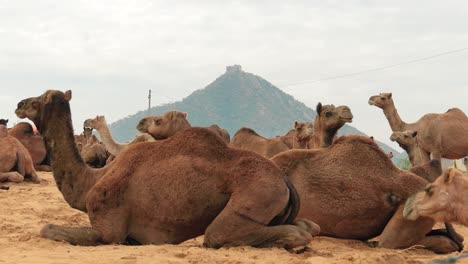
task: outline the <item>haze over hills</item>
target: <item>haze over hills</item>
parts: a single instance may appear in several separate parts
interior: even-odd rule
[[[272,137],[284,134],[292,128],[294,120],[303,121],[312,121],[316,115],[315,111],[282,91],[261,77],[242,71],[241,65],[228,66],[226,72],[206,87],[193,93],[181,101],[151,108],[151,115],[158,115],[171,110],[183,111],[188,113],[188,119],[192,126],[208,126],[215,123],[228,130],[231,136],[241,127],[248,127],[253,129],[259,134],[266,137]],[[135,128],[140,119],[148,115],[147,109],[110,124],[111,132],[116,140],[122,142],[129,140],[139,133]],[[346,125],[339,131],[339,135],[348,134],[356,134],[363,135],[365,134],[350,125]],[[384,144],[379,142],[379,144],[386,152],[393,151],[396,159],[401,158],[401,153]],[[331,102],[323,102],[327,104]]]

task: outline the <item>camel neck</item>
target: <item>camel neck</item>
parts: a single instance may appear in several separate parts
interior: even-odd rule
[[[118,156],[122,150],[126,147],[126,144],[122,144],[118,143],[114,140],[112,136],[109,128],[106,122],[100,126],[99,130],[97,130],[99,134],[104,145],[108,152],[115,156]]]
[[[323,128],[322,127],[318,118],[317,117],[314,123],[313,144],[313,148],[324,148],[332,145],[333,141],[333,139],[335,136],[339,128],[333,128],[329,129]]]
[[[307,149],[309,148],[309,144],[310,138],[305,139],[301,139],[295,136],[294,135],[293,148],[294,149]]]
[[[48,153],[50,153],[53,175],[57,185],[63,196],[70,206],[82,211],[86,211],[85,200],[86,194],[95,183],[97,179],[91,175],[92,169],[85,164],[82,159],[75,144],[69,104],[55,104],[47,105],[42,115],[43,116],[41,124],[42,132]]]
[[[468,225],[468,192],[467,193],[468,187],[468,180],[466,179],[461,179],[464,181],[460,184],[457,184],[457,191],[461,196],[459,201],[455,207],[454,210],[453,215],[455,215],[457,219],[455,220],[459,223],[464,225]]]
[[[393,102],[391,102],[391,103],[383,108],[384,115],[385,115],[389,123],[392,130],[393,131],[402,131],[406,130],[406,128],[407,124],[401,119],[395,106]]]
[[[403,148],[407,151],[411,164],[414,166],[416,166],[424,164],[426,162],[430,161],[430,155],[424,150],[423,150],[419,144],[418,142],[416,145],[417,146]]]

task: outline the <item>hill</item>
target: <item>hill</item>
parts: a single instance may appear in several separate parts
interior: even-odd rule
[[[265,137],[272,137],[284,134],[292,128],[294,120],[305,121],[312,121],[317,113],[312,109],[303,104],[262,78],[253,74],[242,71],[241,65],[228,66],[226,72],[206,87],[193,93],[181,101],[151,108],[151,114],[158,115],[174,109],[188,113],[188,120],[194,126],[208,126],[215,123],[228,130],[232,137],[237,130],[242,127],[249,127]],[[135,127],[139,120],[147,115],[148,111],[141,111],[135,114],[112,123],[110,127],[115,139],[122,142],[130,139],[138,133]],[[356,134],[363,135],[365,134],[350,125],[346,125],[340,130],[340,134]],[[387,152],[392,150],[396,157],[400,159],[400,153],[384,144],[379,145]]]

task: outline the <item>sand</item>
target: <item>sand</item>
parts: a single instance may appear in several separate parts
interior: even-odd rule
[[[249,247],[243,247],[223,248],[218,250],[202,248],[202,237],[190,240],[178,245],[146,246],[131,246],[109,245],[93,247],[86,247],[74,246],[61,242],[46,240],[39,237],[40,228],[47,223],[74,226],[89,225],[87,215],[68,206],[57,189],[51,173],[40,173],[41,177],[47,181],[38,185],[27,182],[18,184],[10,183],[4,183],[0,185],[10,186],[10,190],[0,190],[0,264],[7,263],[61,263],[65,264],[82,263],[193,263],[344,263],[425,263],[430,260],[447,258],[449,256],[456,256],[461,253],[454,253],[446,255],[438,255],[417,246],[403,250],[394,250],[368,247],[364,242],[323,237],[317,237],[309,244],[306,252],[301,254],[294,254],[282,249],[260,249]],[[468,227],[455,226],[456,230],[468,239]],[[456,263],[468,263],[468,258],[466,258]],[[468,250],[468,244],[465,240],[465,254]]]

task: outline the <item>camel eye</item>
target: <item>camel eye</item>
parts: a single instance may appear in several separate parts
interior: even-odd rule
[[[161,119],[157,119],[156,121],[155,119],[155,124],[157,125],[161,125],[162,121]]]
[[[330,117],[334,114],[331,112],[326,112],[325,116],[326,114],[326,117]]]
[[[408,136],[406,135],[403,136],[406,138],[408,138]]]
[[[430,196],[432,196],[433,192],[431,184],[430,186],[426,187],[425,191],[427,195],[428,194]]]
[[[24,106],[24,102],[22,101],[18,103],[17,107],[18,109],[23,107]]]

